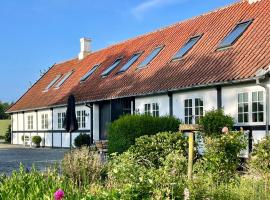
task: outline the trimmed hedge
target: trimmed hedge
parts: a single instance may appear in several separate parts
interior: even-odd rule
[[[37,145],[41,143],[42,139],[40,136],[33,136],[32,138],[32,142]]]
[[[85,133],[83,133],[79,134],[75,139],[74,142],[75,146],[81,148],[79,147],[86,146],[90,146],[90,135]]]
[[[153,135],[159,132],[167,132],[165,131],[177,132],[180,124],[180,120],[174,117],[170,116],[156,117],[145,115],[126,115],[121,117],[117,120],[111,123],[108,127],[109,153],[113,153],[116,152],[121,153],[128,149],[131,145],[135,144],[135,139],[141,136],[146,135]]]

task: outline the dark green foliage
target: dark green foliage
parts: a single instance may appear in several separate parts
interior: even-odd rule
[[[10,143],[11,143],[11,125],[9,125],[8,129],[5,134],[5,142]]]
[[[6,113],[5,113],[10,106],[12,104],[6,103],[4,103],[0,101],[0,120],[5,119],[9,119],[10,117],[10,115]]]
[[[270,136],[267,136],[267,137],[254,146],[254,150],[252,154],[250,163],[252,168],[254,169],[262,175],[267,176],[265,177],[270,177]]]
[[[131,145],[135,144],[135,139],[141,136],[146,135],[151,135],[155,134],[159,132],[170,131],[174,132],[178,131],[180,120],[170,116],[160,117],[156,117],[144,115],[126,115],[121,117],[117,120],[112,123],[108,126],[109,153],[117,152],[121,153],[128,149]]]
[[[159,167],[166,157],[169,154],[174,151],[179,151],[182,155],[187,156],[188,146],[187,137],[185,137],[182,133],[176,132],[175,133],[171,132],[163,132],[155,135],[149,136],[146,135],[136,139],[136,143],[132,146],[130,148],[128,151],[131,151],[135,157],[136,158],[138,158],[150,161],[155,167]]]
[[[238,176],[237,169],[240,165],[240,159],[238,156],[241,150],[245,149],[247,144],[246,143],[246,139],[242,132],[230,132],[229,133],[220,135],[222,137],[207,138],[205,141],[206,147],[206,151],[201,161],[196,164],[199,169],[203,175],[209,178],[217,184],[223,183],[227,183],[234,180]]]
[[[76,147],[89,146],[90,146],[90,135],[85,133],[82,133],[80,134],[75,138],[74,143]]]
[[[130,148],[125,152],[119,155],[113,155],[113,156],[108,168],[108,185],[113,185],[113,189],[120,191],[120,199],[181,199],[183,194],[184,184],[186,180],[187,162],[186,154],[187,142],[181,133],[164,132],[151,136],[143,136],[137,139],[135,145]]]
[[[202,125],[204,133],[208,136],[220,136],[221,134],[222,128],[226,126],[230,130],[231,130],[234,124],[233,118],[231,116],[227,115],[225,115],[223,110],[222,109],[218,109],[216,110],[212,110],[208,112],[205,113],[205,116],[201,117],[199,124]]]
[[[32,138],[32,142],[37,145],[41,143],[41,139],[42,140],[40,136],[33,136]]]

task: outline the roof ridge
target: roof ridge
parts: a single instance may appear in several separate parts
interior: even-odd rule
[[[105,47],[93,52],[86,56],[87,57],[95,53],[108,49],[121,45],[124,43],[138,39],[142,37],[143,37],[159,32],[164,30],[178,25],[186,22],[194,20],[200,17],[209,15],[223,10],[229,8],[238,4],[241,4],[246,2],[248,1],[244,1],[240,0],[236,2],[230,4],[216,9],[208,12],[203,13],[199,15],[189,18],[183,20],[170,25],[165,26],[162,28],[157,29],[153,31],[136,36],[125,40],[123,40],[119,42]]]

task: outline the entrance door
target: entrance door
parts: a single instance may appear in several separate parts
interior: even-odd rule
[[[100,140],[106,140],[107,138],[107,129],[106,131],[107,126],[111,121],[111,106],[110,102],[103,102],[105,103],[101,103],[99,109],[100,107]]]

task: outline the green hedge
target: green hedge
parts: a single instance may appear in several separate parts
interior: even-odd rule
[[[128,149],[131,145],[135,144],[135,139],[141,136],[146,135],[153,135],[159,132],[171,131],[174,132],[178,131],[180,120],[174,117],[170,116],[159,117],[155,117],[144,115],[126,115],[121,117],[117,120],[112,123],[108,126],[109,153],[113,153],[116,152],[121,153]]]

